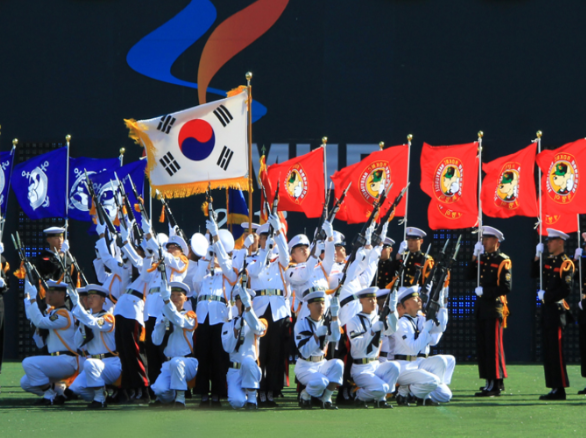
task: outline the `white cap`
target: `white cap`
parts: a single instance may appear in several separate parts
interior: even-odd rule
[[[174,244],[178,245],[181,249],[184,255],[188,255],[188,248],[187,244],[184,239],[180,236],[179,235],[175,235],[170,237],[165,245],[166,246],[170,244]]]
[[[159,246],[165,246],[169,238],[165,233],[158,233],[156,238]],[[145,238],[144,240],[146,240]]]
[[[497,229],[493,227],[487,226],[483,226],[482,229],[483,236],[490,236],[495,237],[501,242],[505,240],[504,237],[503,233]]]
[[[345,235],[337,231],[334,231],[333,240],[334,238],[334,245],[337,246],[346,246],[345,237]]]
[[[395,244],[395,241],[389,237],[386,237],[384,241],[383,240],[383,245],[392,246]]]
[[[243,222],[240,224],[243,229],[248,230],[249,226],[249,223],[247,222]],[[252,224],[251,229],[252,227],[253,232],[259,228],[260,226],[259,224],[253,223]]]
[[[218,236],[226,253],[230,253],[234,250],[235,242],[233,237],[230,231],[224,229],[218,231]]]
[[[186,294],[187,295],[189,295],[190,291],[190,287],[186,284],[181,282],[175,281],[174,282],[170,282],[169,285],[171,289],[172,293],[174,291],[182,292]]]
[[[391,289],[379,289],[377,292],[377,298],[383,297],[389,294],[390,290]]]
[[[269,233],[270,224],[267,222],[258,227],[256,231],[257,234],[259,235],[265,233]]]
[[[559,238],[565,241],[569,238],[569,235],[561,231],[550,228],[547,228],[548,238],[550,239]]]
[[[299,234],[294,237],[289,241],[288,246],[290,251],[292,251],[294,247],[300,245],[304,245],[309,246],[310,244],[309,240],[306,235],[302,234]]]
[[[48,288],[63,288],[67,293],[67,289],[68,285],[64,282],[58,282],[54,280],[48,280],[46,281]]]
[[[324,300],[325,302],[326,295],[326,291],[324,290],[319,290],[311,292],[303,297],[303,300],[308,303],[312,302],[314,300]]]
[[[110,291],[106,288],[100,285],[96,284],[89,284],[84,287],[85,291],[84,292],[89,295],[95,293],[104,297],[106,297],[109,295]],[[77,290],[79,294],[79,287]]]
[[[427,234],[422,230],[418,228],[414,227],[407,227],[406,230],[406,234],[407,238],[411,237],[412,238],[422,238],[427,236]]]
[[[190,245],[193,253],[199,257],[202,257],[206,255],[209,245],[207,238],[201,233],[196,233],[191,236]]]
[[[86,285],[82,287],[76,288],[76,290],[80,296],[82,294],[87,295]]]
[[[408,299],[419,295],[419,287],[417,284],[416,286],[406,287],[400,287],[398,293],[398,301],[402,303]]]
[[[66,229],[63,227],[58,227],[54,226],[56,227],[51,227],[43,230],[43,234],[44,233],[48,235],[57,234],[61,234],[65,233]]]
[[[368,287],[355,294],[359,298],[365,298],[373,296],[376,297],[379,289],[378,287]]]

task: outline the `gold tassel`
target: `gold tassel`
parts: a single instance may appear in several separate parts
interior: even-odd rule
[[[139,338],[139,342],[145,342],[146,336],[146,331],[144,327],[142,327],[141,334]]]
[[[230,90],[226,93],[227,97],[232,97],[241,93],[248,88],[247,87],[247,86],[242,85]]]
[[[20,267],[16,270],[14,271],[13,275],[18,278],[18,279],[23,280],[26,278],[26,272],[24,266],[24,261],[21,261],[21,263]]]
[[[125,214],[125,217],[128,213],[126,206],[127,205],[123,205],[122,208],[122,212],[124,216]]]
[[[165,207],[163,204],[161,212],[159,219],[160,224],[165,222]]]
[[[46,292],[43,286],[42,285],[41,281],[39,279],[39,291],[38,296],[41,300],[45,298]]]
[[[202,204],[201,208],[203,213],[205,217],[208,217],[208,207],[209,203],[206,201],[205,200]]]

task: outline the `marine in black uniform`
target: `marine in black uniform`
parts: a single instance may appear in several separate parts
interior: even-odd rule
[[[579,333],[579,345],[581,364],[581,376],[586,378],[586,255],[583,254],[582,248],[577,248],[574,259],[575,263],[581,263],[582,269],[582,283],[581,294],[578,313]],[[575,280],[578,281],[580,280],[578,269],[576,268]],[[577,392],[580,396],[586,394],[586,388]],[[582,237],[586,240],[586,233],[582,233]]]
[[[401,263],[402,259],[405,267],[401,280],[400,286],[408,287],[413,285],[413,282],[418,271],[422,270],[418,283],[421,287],[434,264],[433,258],[421,251],[421,249],[424,239],[427,235],[423,230],[413,227],[407,227],[406,232],[406,240],[401,243],[396,259],[395,263]],[[397,266],[394,266],[393,272],[397,271]]]
[[[547,245],[549,254],[547,258],[543,258],[543,290],[538,290],[538,296],[542,303],[542,328],[543,358],[546,383],[546,387],[551,388],[551,392],[540,397],[541,400],[566,400],[565,388],[570,386],[563,351],[563,331],[566,325],[567,311],[569,307],[564,299],[569,296],[572,289],[574,272],[575,268],[573,262],[565,253],[564,245],[568,235],[560,231],[548,228],[548,234]],[[539,255],[544,246],[540,243],[537,247],[537,253],[532,268],[532,277],[539,278],[540,270]]]
[[[46,237],[48,248],[41,251],[35,264],[40,275],[46,280],[60,280],[63,274],[63,270],[57,258],[58,256],[63,259],[65,253],[65,265],[72,275],[74,283],[77,281],[77,273],[73,265],[74,262],[73,257],[69,252],[69,248],[68,244],[64,239],[65,228],[57,227],[50,227],[43,231]],[[54,254],[55,248],[60,254]]]
[[[499,396],[504,387],[503,379],[507,377],[503,344],[503,329],[506,325],[506,320],[508,313],[506,297],[511,290],[512,284],[512,266],[510,258],[500,251],[500,244],[504,239],[503,233],[493,227],[485,226],[482,229],[482,243],[478,242],[475,246],[473,261],[468,267],[467,280],[476,280],[478,267],[477,256],[480,256],[480,283],[475,292],[477,296],[475,307],[477,357],[479,373],[479,377],[486,380],[486,386],[474,396],[485,397]]]
[[[392,281],[395,276],[396,270],[396,261],[391,258],[391,254],[393,250],[392,246],[394,242],[390,237],[386,237],[383,243],[383,248],[381,252],[381,256],[378,263],[377,274],[373,282],[372,286],[376,286],[380,289],[386,289],[388,284]]]

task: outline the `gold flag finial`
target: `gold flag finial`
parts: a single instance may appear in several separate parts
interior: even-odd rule
[[[124,155],[125,153],[125,148],[123,147],[121,147],[119,151],[120,155]]]
[[[323,138],[322,136],[322,144],[326,144],[328,140],[328,138],[324,136]]]
[[[481,138],[482,138],[484,134],[483,135],[483,131],[478,131],[478,137]]]
[[[380,141],[378,145],[379,145],[379,149],[382,150],[384,149],[384,144],[385,146],[384,142]]]
[[[18,139],[16,138],[12,140],[13,147],[14,145],[15,147],[18,143]]]
[[[67,134],[65,138],[67,143],[69,143],[71,140],[71,135]]]
[[[412,134],[408,134],[407,136],[407,140],[410,142],[412,141],[413,137],[413,135]]]
[[[247,72],[245,76],[247,81],[251,81],[251,80],[253,76],[252,72],[248,71],[250,72]]]
[[[542,136],[542,131],[540,130],[538,130],[536,134],[538,138],[541,138]]]

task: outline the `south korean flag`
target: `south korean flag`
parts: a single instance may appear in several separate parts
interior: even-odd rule
[[[147,150],[147,171],[152,187],[159,190],[166,197],[181,197],[205,191],[209,180],[213,187],[246,187],[248,175],[247,108],[247,91],[245,89],[237,95],[174,113],[147,120],[135,122],[127,121],[133,138],[139,137]]]

